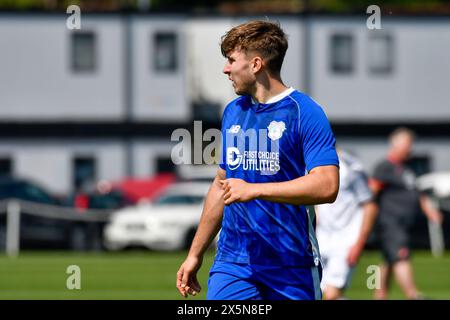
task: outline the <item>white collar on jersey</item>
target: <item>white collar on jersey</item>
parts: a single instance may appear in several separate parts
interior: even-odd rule
[[[291,87],[288,88],[279,94],[271,98],[266,102],[263,104],[268,104],[275,103],[281,100],[292,93],[295,89]],[[253,104],[256,104],[256,102],[252,97],[251,99]]]

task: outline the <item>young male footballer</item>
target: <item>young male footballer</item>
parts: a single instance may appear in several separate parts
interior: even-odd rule
[[[308,211],[305,206],[333,202],[337,196],[339,181],[339,163],[335,148],[335,138],[325,114],[319,105],[306,95],[284,84],[279,76],[288,44],[286,36],[278,24],[267,21],[251,21],[232,28],[222,37],[221,50],[227,60],[223,71],[232,83],[234,90],[239,97],[228,104],[223,114],[222,123],[223,152],[220,167],[206,197],[200,223],[187,257],[177,272],[177,288],[184,297],[197,294],[201,289],[196,275],[202,263],[204,253],[221,228],[215,260],[209,274],[207,299],[218,300],[232,300],[321,299],[320,283],[321,277],[320,257],[314,229],[314,213]]]

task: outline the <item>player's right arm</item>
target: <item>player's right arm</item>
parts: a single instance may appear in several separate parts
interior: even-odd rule
[[[441,211],[434,207],[432,203],[430,198],[426,195],[422,194],[419,199],[420,200],[420,204],[422,211],[429,220],[433,222],[438,224],[442,224],[443,220],[443,215]]]
[[[359,235],[357,240],[354,245],[350,249],[347,257],[347,261],[350,266],[356,265],[363,250],[367,240],[369,237],[375,223],[378,213],[378,208],[376,203],[372,200],[366,202],[362,204],[363,214],[363,219]]]
[[[226,178],[225,170],[219,168],[215,178],[207,194],[204,205],[198,228],[192,243],[187,257],[180,267],[177,273],[177,287],[181,295],[185,297],[189,294],[194,295],[200,291],[201,287],[197,279],[197,272],[201,266],[204,254],[219,231],[221,226],[224,206],[223,194],[224,192],[219,181]]]

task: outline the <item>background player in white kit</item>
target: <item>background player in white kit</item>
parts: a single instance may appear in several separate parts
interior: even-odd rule
[[[317,217],[317,237],[323,264],[323,276],[321,284],[325,299],[331,300],[343,298],[344,290],[349,284],[352,272],[363,250],[366,241],[369,236],[376,219],[377,207],[374,201],[368,183],[368,179],[361,164],[355,157],[340,149],[337,149],[340,161],[340,186],[338,196],[334,203],[315,206]]]

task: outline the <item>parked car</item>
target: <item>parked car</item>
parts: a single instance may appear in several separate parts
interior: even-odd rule
[[[441,228],[442,238],[444,247],[448,249],[450,248],[450,172],[433,172],[420,176],[417,180],[417,187],[423,192],[428,193],[434,204],[444,215],[444,219]],[[425,244],[428,248],[430,244],[430,239],[429,234],[430,230],[427,228],[427,233],[428,237],[425,241],[419,242],[420,238],[416,240],[418,246]],[[424,215],[421,216],[422,222],[417,224],[423,226],[428,224]],[[418,230],[417,234],[424,234],[422,226],[422,232]]]
[[[189,247],[195,234],[202,211],[204,199],[209,188],[210,182],[180,182],[172,185],[167,189],[165,193],[152,202],[122,209],[112,214],[110,223],[105,227],[104,234],[104,243],[106,248],[112,250],[118,250],[133,246],[143,246],[150,249],[161,250],[176,250]]]
[[[79,187],[77,191],[68,197],[64,202],[65,205],[75,207],[79,212],[83,212],[89,209],[111,209],[115,210],[120,209],[126,206],[130,206],[142,201],[150,201],[157,196],[173,183],[176,178],[174,174],[168,173],[162,173],[151,177],[141,178],[126,178],[115,181],[104,180],[96,181],[87,181]]]
[[[46,249],[50,248],[59,249],[73,249],[80,250],[98,248],[102,244],[101,237],[98,232],[98,224],[46,216],[45,212],[41,212],[37,209],[33,210],[27,205],[21,209],[20,224],[20,249]],[[57,206],[63,206],[64,202],[50,193],[37,183],[23,179],[8,177],[4,177],[0,179],[0,200],[14,199],[27,201],[31,204],[42,205],[50,205],[54,206],[52,211],[58,211]],[[0,250],[4,250],[6,246],[6,234],[7,216],[5,211],[0,212]]]
[[[102,194],[94,192],[88,193],[78,193],[71,196],[63,203],[67,206],[73,207],[79,211],[79,212],[83,212],[89,209],[119,209],[132,204],[132,201],[125,196],[120,190],[110,190],[112,191]]]

